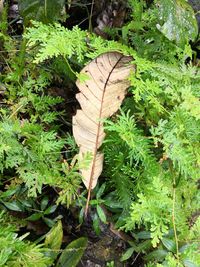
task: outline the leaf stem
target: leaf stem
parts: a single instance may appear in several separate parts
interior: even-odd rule
[[[175,174],[173,168],[172,162],[170,160],[169,165],[169,167],[171,174],[173,178],[173,185],[172,202],[172,221],[174,233],[174,235],[176,246],[176,257],[178,261],[178,265],[180,260],[179,257],[179,248],[177,232],[176,228],[175,215],[176,196],[176,188],[177,184]]]
[[[76,79],[76,73],[71,67],[67,58],[64,56],[64,58],[68,72],[69,78],[73,81],[77,80]]]
[[[175,212],[176,196],[176,185],[175,176],[173,173],[173,199],[172,214],[172,221],[174,233],[175,240],[176,246],[176,257],[178,261],[179,264],[179,250],[178,239],[176,227],[175,216]]]
[[[90,13],[89,18],[89,32],[92,32],[92,20],[93,12],[94,4],[94,0],[92,0]]]

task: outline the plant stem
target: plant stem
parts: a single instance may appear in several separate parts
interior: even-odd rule
[[[92,32],[92,20],[93,12],[94,4],[94,0],[93,0],[91,6],[91,8],[89,18],[89,32]]]
[[[71,67],[67,58],[65,56],[64,59],[65,60],[68,73],[69,77],[72,81],[75,81],[76,79],[76,73],[75,72]]]
[[[172,215],[172,219],[174,234],[176,245],[176,256],[179,263],[179,249],[178,240],[176,228],[175,215],[175,211],[176,195],[176,184],[175,177],[173,174],[173,204]]]
[[[25,105],[23,104],[19,106],[8,118],[9,119],[11,119],[21,108]]]

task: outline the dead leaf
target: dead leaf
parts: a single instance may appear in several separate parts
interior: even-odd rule
[[[79,147],[79,153],[80,157],[84,157],[85,154],[89,152],[92,154],[92,159],[90,165],[87,169],[81,169],[80,171],[82,175],[84,183],[89,192],[95,187],[98,179],[102,171],[103,165],[103,154],[98,151],[105,137],[102,120],[111,116],[118,110],[125,96],[127,89],[130,85],[128,78],[132,69],[134,71],[134,66],[130,63],[132,59],[131,57],[125,56],[117,52],[109,52],[101,55],[89,63],[81,72],[81,74],[87,74],[89,78],[82,84],[78,79],[77,84],[80,91],[76,96],[76,97],[80,104],[82,110],[77,110],[76,114],[73,118],[73,135]]]
[[[0,0],[0,14],[3,12],[4,0]]]

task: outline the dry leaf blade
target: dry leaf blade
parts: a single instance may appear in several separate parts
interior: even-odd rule
[[[80,104],[82,110],[78,110],[76,114],[73,118],[73,135],[79,147],[79,154],[82,159],[87,152],[91,153],[92,159],[87,169],[81,169],[80,171],[82,175],[84,184],[89,191],[95,187],[103,168],[103,154],[98,151],[104,139],[105,135],[103,128],[103,119],[110,117],[118,110],[125,96],[127,89],[130,84],[128,78],[132,69],[134,71],[134,66],[130,63],[132,59],[131,57],[125,56],[117,52],[109,52],[101,55],[92,61],[80,72],[89,76],[89,79],[82,84],[78,79],[77,84],[80,91],[76,97]]]

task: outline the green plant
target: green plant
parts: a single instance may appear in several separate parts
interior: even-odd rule
[[[54,1],[50,0],[44,0],[46,1],[40,0],[36,1],[32,3],[30,1],[24,0],[19,0],[19,9],[20,13],[24,19],[26,26],[30,21],[33,18],[39,21],[43,21],[45,23],[52,23],[58,20],[60,20],[64,21],[66,18],[65,2],[64,0],[60,0],[55,3]]]
[[[67,203],[68,207],[71,204],[73,199],[77,196],[76,192],[80,185],[80,176],[75,168],[76,162],[72,165],[67,167],[68,162],[63,163],[64,159],[62,156],[66,152],[61,152],[70,149],[71,142],[67,143],[70,137],[62,138],[59,134],[59,125],[54,126],[56,121],[58,122],[62,112],[56,111],[54,107],[62,102],[61,97],[53,97],[47,94],[46,89],[50,82],[51,77],[42,70],[39,74],[32,64],[26,74],[22,73],[23,80],[19,81],[15,79],[18,68],[14,71],[8,74],[5,73],[2,77],[2,81],[5,85],[7,90],[4,98],[5,108],[1,108],[0,112],[2,119],[0,123],[1,132],[0,137],[1,141],[0,152],[0,167],[3,180],[3,175],[7,172],[12,170],[13,174],[13,178],[18,177],[18,183],[25,183],[28,190],[28,195],[36,197],[37,193],[41,193],[42,186],[46,184],[59,188],[60,197],[57,202]]]
[[[89,205],[92,212],[91,213],[92,215],[93,227],[97,235],[98,234],[99,235],[101,231],[100,228],[100,221],[104,223],[107,223],[107,219],[104,211],[102,207],[103,204],[107,203],[105,199],[103,199],[103,195],[105,190],[106,184],[102,184],[99,188],[98,184],[93,193],[95,196],[95,198],[94,198],[89,201]],[[82,224],[84,220],[84,214],[86,202],[87,202],[87,198],[86,198],[83,193],[82,196],[80,196],[77,202],[77,204],[79,207],[80,208],[79,219],[80,224]]]
[[[31,267],[36,266],[43,267],[52,266],[55,259],[59,256],[58,261],[56,266],[62,266],[67,264],[67,266],[72,267],[76,266],[82,257],[83,253],[87,246],[87,239],[82,237],[68,244],[64,250],[61,250],[62,241],[63,235],[62,224],[59,220],[53,227],[45,236],[44,243],[40,244],[34,243],[26,240],[29,233],[20,236],[16,233],[17,229],[17,224],[13,223],[13,218],[9,217],[5,212],[1,211],[0,214],[0,220],[1,224],[0,229],[0,266],[15,267],[24,266]]]
[[[155,49],[159,47],[159,54],[154,53],[154,60],[150,60],[152,53],[151,46],[138,46],[138,40],[134,44],[139,54],[134,56],[137,69],[136,75],[131,75],[132,86],[131,91],[133,96],[126,100],[121,114],[116,117],[114,121],[107,121],[107,139],[104,146],[107,166],[105,170],[106,176],[112,179],[108,182],[113,188],[124,208],[123,212],[118,217],[117,225],[124,229],[136,232],[140,229],[145,229],[149,231],[150,240],[135,244],[128,250],[123,259],[128,259],[134,251],[138,253],[147,253],[144,259],[148,262],[147,266],[199,266],[199,260],[197,242],[199,235],[194,238],[193,230],[189,222],[198,209],[199,195],[198,185],[199,173],[199,116],[200,112],[199,105],[199,71],[190,61],[189,65],[185,60],[192,57],[193,51],[186,41],[183,49],[163,39],[163,45],[159,46],[156,42],[152,43]],[[146,35],[143,31],[143,38],[149,38],[149,34],[159,34],[161,33],[148,31]],[[164,236],[168,234],[172,233],[171,239],[165,240]],[[168,241],[173,245],[173,249],[166,245]],[[158,249],[151,252],[151,244]],[[136,29],[133,34],[134,38],[139,33]],[[126,211],[131,204],[130,215]],[[194,227],[198,227],[198,218]]]
[[[182,73],[182,79],[178,76],[178,81],[164,70],[163,74],[160,68],[156,75],[157,67],[149,68],[145,65],[146,70],[143,69],[143,65],[137,64],[139,68],[137,76],[133,78],[133,100],[129,99],[125,105],[125,110],[130,107],[130,100],[137,109],[127,113],[121,112],[116,121],[107,123],[108,139],[109,146],[105,146],[106,161],[108,164],[108,170],[112,170],[110,176],[120,200],[124,202],[128,205],[132,201],[130,215],[126,221],[125,228],[131,230],[145,227],[145,229],[150,230],[153,247],[157,247],[160,243],[163,237],[169,230],[173,230],[174,236],[173,241],[176,245],[175,257],[178,264],[182,264],[179,248],[181,243],[188,242],[188,237],[192,234],[188,221],[198,209],[198,205],[199,193],[197,185],[199,174],[199,119],[196,110],[196,106],[190,105],[186,107],[183,103],[189,99],[184,97],[184,89],[190,91],[190,93],[197,102],[196,89],[196,83],[197,75],[191,77],[189,72]],[[121,179],[120,175],[127,180],[126,184],[134,184],[133,187],[124,188],[123,180]],[[113,157],[113,152],[117,149],[122,152]],[[195,240],[191,239],[189,242],[192,242],[191,249],[195,246]],[[140,124],[141,118],[146,118],[141,126]],[[194,263],[198,265],[199,259],[196,258]],[[129,114],[134,111],[134,117]]]
[[[46,235],[44,244],[50,251],[49,255],[51,259],[55,260],[58,256],[57,264],[56,265],[57,267],[61,266],[76,267],[79,262],[87,246],[87,238],[83,237],[77,239],[68,244],[63,250],[61,248],[63,236],[62,222],[59,219],[58,221],[53,227]]]
[[[128,1],[131,11],[131,18],[129,22],[121,28],[122,36],[122,42],[130,45],[142,56],[146,58],[153,59],[159,58],[160,60],[167,59],[170,63],[173,59],[171,56],[174,50],[177,50],[177,46],[184,48],[184,45],[191,40],[195,42],[198,35],[198,28],[194,13],[191,7],[186,1],[168,0],[161,1],[157,0],[152,4],[147,6],[148,1],[140,0],[141,1],[133,0]]]
[[[126,260],[136,252],[142,256],[147,266],[191,267],[200,265],[200,259],[198,254],[199,222],[198,212],[199,194],[198,186],[200,157],[199,143],[200,137],[200,127],[199,90],[200,74],[195,58],[194,43],[197,39],[197,27],[193,11],[184,0],[174,0],[156,1],[148,7],[144,1],[129,0],[130,16],[127,22],[117,33],[113,29],[113,35],[118,41],[102,39],[75,26],[71,31],[58,23],[46,25],[40,22],[32,22],[32,27],[26,29],[23,40],[12,39],[7,33],[6,10],[4,14],[4,22],[0,26],[2,30],[0,47],[4,49],[2,59],[3,71],[1,77],[1,88],[6,88],[1,109],[0,135],[1,205],[15,211],[27,211],[27,196],[39,199],[39,210],[33,217],[45,219],[45,211],[55,209],[54,203],[47,207],[47,198],[40,197],[44,186],[51,186],[57,193],[57,202],[69,207],[76,204],[81,208],[80,219],[83,219],[83,211],[86,202],[85,193],[81,191],[81,178],[78,170],[87,165],[90,159],[90,154],[83,160],[74,156],[76,148],[73,138],[62,134],[59,117],[64,115],[55,109],[62,101],[60,97],[51,97],[47,92],[47,88],[51,86],[54,76],[49,66],[54,67],[62,61],[61,69],[65,68],[71,83],[77,77],[84,82],[87,78],[79,73],[80,68],[90,60],[103,53],[113,51],[132,56],[137,72],[130,74],[130,89],[121,111],[105,124],[107,136],[102,148],[105,156],[104,182],[94,190],[94,198],[90,201],[94,227],[99,232],[99,221],[107,222],[101,205],[105,205],[114,215],[112,220],[116,222],[116,226],[129,232],[133,239],[128,250],[121,259]],[[43,267],[49,261],[40,245],[30,244],[17,237],[14,230],[2,228],[8,235],[3,237],[4,248],[9,249],[9,242],[12,248],[11,262],[21,262],[15,245],[30,252],[35,251],[38,257],[32,261],[37,265],[42,261]],[[70,253],[74,251],[70,245],[58,262],[67,261]],[[61,227],[57,221],[48,236],[56,231],[60,232]],[[86,245],[86,240],[82,238],[80,252],[81,256]],[[55,249],[60,250],[62,233]],[[79,241],[73,245],[76,252]],[[56,256],[51,250],[52,262]],[[8,255],[6,251],[1,256]]]
[[[56,266],[59,267],[63,266],[76,267],[79,262],[87,246],[87,238],[81,237],[71,242],[63,251],[60,257],[59,258]]]
[[[115,266],[113,261],[106,263],[106,267],[114,267]]]
[[[7,218],[4,212],[0,212],[0,220],[1,224],[0,229],[0,266],[16,266],[14,267],[22,266],[26,266],[31,267],[36,266],[42,267],[49,266],[52,262],[51,258],[45,255],[49,250],[42,245],[37,245],[31,242],[25,241],[27,234],[20,236],[16,233],[16,229],[15,225],[9,224],[7,222]]]
[[[56,205],[48,205],[49,200],[47,196],[46,196],[41,200],[40,205],[40,209],[34,207],[34,213],[28,217],[27,216],[26,220],[31,221],[36,221],[40,219],[41,219],[50,227],[52,227],[55,223],[55,221],[56,217],[54,220],[47,218],[47,216],[55,212],[55,211],[57,207]]]
[[[11,211],[15,211],[27,214],[32,214],[25,219],[24,220],[24,224],[26,220],[29,221],[36,221],[40,219],[42,219],[50,228],[54,225],[58,218],[57,217],[53,219],[48,218],[49,215],[55,212],[57,205],[52,205],[54,204],[49,205],[49,200],[47,196],[44,196],[41,200],[33,198],[27,197],[27,188],[24,186],[17,183],[11,186],[5,191],[1,193],[0,200],[4,207]]]

